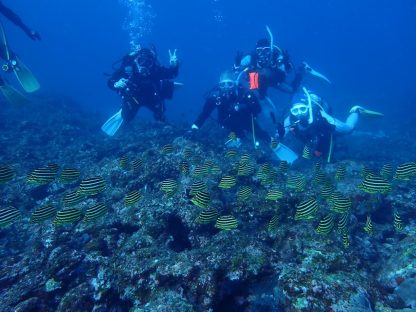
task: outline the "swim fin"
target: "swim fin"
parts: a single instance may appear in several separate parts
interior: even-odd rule
[[[0,90],[4,97],[6,98],[7,102],[13,105],[18,106],[25,104],[30,101],[27,98],[17,90],[11,86],[2,82],[0,85]]]
[[[315,70],[311,67],[305,62],[303,64],[306,72],[310,73],[310,74],[323,80],[330,84],[331,84],[331,82],[327,77],[320,73]]]
[[[24,90],[29,93],[37,91],[40,87],[40,85],[38,81],[26,65],[15,55],[14,58],[15,65],[13,67],[13,71],[17,79],[20,83]]]
[[[2,66],[5,71],[13,70],[14,74],[21,85],[26,92],[34,92],[40,88],[40,84],[26,65],[9,49],[8,44],[7,38],[2,24],[0,24],[0,55],[7,63]]]
[[[298,156],[295,152],[285,145],[281,143],[279,143],[277,147],[273,149],[272,149],[275,154],[278,158],[279,160],[283,160],[286,161],[290,164],[291,164],[298,159]]]
[[[372,117],[382,117],[385,115],[382,113],[366,109],[364,107],[358,106],[354,106],[350,109],[350,113],[358,113],[363,116]]]
[[[105,123],[101,128],[107,135],[112,136],[116,133],[124,121],[121,114],[122,110],[120,109],[118,112],[108,119]]]

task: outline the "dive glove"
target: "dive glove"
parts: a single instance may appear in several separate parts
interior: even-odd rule
[[[114,83],[114,88],[119,89],[123,89],[127,87],[127,85],[128,79],[124,78],[119,79],[117,82]]]
[[[176,54],[177,50],[175,49],[174,48],[173,53],[169,48],[168,53],[169,51],[170,65],[174,67],[178,65],[178,59]]]

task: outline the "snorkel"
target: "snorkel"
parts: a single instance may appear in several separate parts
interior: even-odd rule
[[[309,114],[308,124],[312,124],[314,119],[313,116],[312,106],[312,102],[311,97],[308,91],[305,87],[302,87],[303,92],[304,92],[307,97],[308,102]]]
[[[266,25],[266,29],[269,35],[270,39],[270,50],[273,51],[274,44],[274,40],[273,35],[269,27],[267,26],[269,25]]]

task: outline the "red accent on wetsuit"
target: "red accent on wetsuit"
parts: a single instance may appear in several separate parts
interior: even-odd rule
[[[249,74],[249,78],[250,90],[257,90],[259,87],[259,76],[258,72],[250,72]]]

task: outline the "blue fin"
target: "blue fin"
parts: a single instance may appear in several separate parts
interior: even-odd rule
[[[118,130],[124,121],[121,114],[122,110],[120,109],[118,112],[108,119],[105,123],[101,128],[103,132],[110,136],[114,136],[114,135]]]

